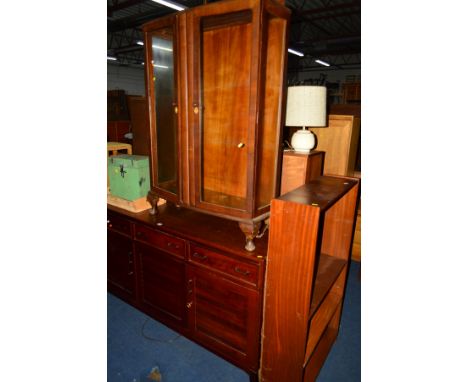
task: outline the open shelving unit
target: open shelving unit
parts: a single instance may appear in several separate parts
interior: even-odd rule
[[[274,200],[271,206],[270,235],[266,271],[264,302],[264,318],[262,332],[262,351],[260,373],[260,381],[271,382],[282,380],[294,382],[315,380],[337,336],[339,327],[356,217],[356,207],[359,190],[359,180],[354,178],[331,176],[322,176]]]

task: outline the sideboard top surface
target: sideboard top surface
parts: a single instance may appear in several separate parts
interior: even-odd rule
[[[263,238],[255,239],[256,249],[252,252],[245,251],[245,236],[239,228],[237,222],[221,218],[184,208],[179,208],[169,203],[158,206],[158,215],[150,215],[149,210],[138,213],[133,213],[108,204],[108,210],[116,212],[129,218],[134,221],[141,223],[161,231],[178,236],[182,238],[206,245],[250,259],[260,260],[257,256],[265,257],[267,255],[268,239],[268,229]]]

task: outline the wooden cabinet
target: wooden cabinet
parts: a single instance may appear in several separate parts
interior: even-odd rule
[[[245,236],[247,250],[252,251],[256,248],[253,241],[261,226],[261,222],[268,217],[270,200],[279,194],[279,182],[281,131],[284,108],[284,94],[287,30],[290,14],[287,8],[272,0],[233,0],[207,4],[144,24],[146,55],[146,78],[150,117],[150,127],[153,183],[150,197],[155,213],[157,199],[161,197],[182,206],[237,221]]]
[[[128,302],[133,303],[136,301],[135,256],[133,250],[133,244],[131,236],[131,223],[114,215],[108,216],[107,243],[108,241],[107,252],[107,278],[108,290]]]
[[[284,151],[283,157],[281,181],[281,195],[282,195],[316,178],[323,174],[323,170],[325,153],[321,151],[314,150],[307,154],[298,153],[293,150],[289,151]]]
[[[262,358],[260,372],[260,380],[264,382],[288,381],[293,382],[314,381],[338,333],[354,228],[359,187],[359,180],[352,178],[323,176],[272,201],[270,236],[265,286],[263,330],[262,328]]]
[[[265,258],[267,247],[266,236],[258,240],[254,253],[244,250],[243,235],[236,222],[165,204],[160,206],[158,215],[150,215],[148,211],[136,214],[113,207],[108,207],[108,283],[110,291],[149,315],[248,372],[254,380],[259,367],[259,347]]]

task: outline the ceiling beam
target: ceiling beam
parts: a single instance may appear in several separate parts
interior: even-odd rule
[[[353,2],[348,3],[331,6],[313,9],[307,10],[295,10],[295,12],[304,15],[321,13],[339,10],[342,9],[346,9],[352,7],[361,6],[361,2],[359,1],[351,1]]]
[[[128,45],[116,48],[111,48],[110,50],[117,54],[126,53],[132,52],[135,51],[143,50],[144,47],[143,46],[132,44],[134,45]]]
[[[108,21],[107,28],[108,32],[115,32],[131,28],[140,28],[142,24],[153,19],[167,15],[176,12],[175,10],[165,7],[159,9],[140,13],[139,14],[123,18],[113,21]]]
[[[140,4],[145,2],[147,0],[129,0],[121,2],[120,2],[114,5],[107,8],[107,14],[110,18],[113,14],[113,12],[131,7],[132,6]]]
[[[311,45],[319,43],[324,44],[329,44],[350,43],[357,42],[361,40],[361,35],[359,34],[352,34],[348,35],[343,35],[337,36],[318,39],[314,39],[294,42],[295,45],[299,45],[304,46]]]
[[[354,62],[356,63],[341,64],[334,66],[327,67],[317,64],[315,65],[317,66],[308,66],[300,67],[288,68],[288,73],[306,72],[315,71],[329,71],[347,69],[360,69],[361,67],[361,63],[359,62]]]

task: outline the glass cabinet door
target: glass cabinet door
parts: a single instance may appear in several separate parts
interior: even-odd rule
[[[157,179],[156,183],[158,187],[173,194],[177,194],[178,187],[177,182],[177,111],[177,96],[175,76],[174,41],[174,28],[171,26],[165,28],[159,29],[151,33],[152,73],[153,98],[155,114],[157,169]]]
[[[251,11],[239,13],[235,23],[224,17],[208,17],[201,22],[200,41],[200,85],[202,108],[202,114],[200,120],[200,201],[232,209],[247,211],[249,147],[249,134],[252,134],[249,121],[251,100],[251,66],[252,34]]]

